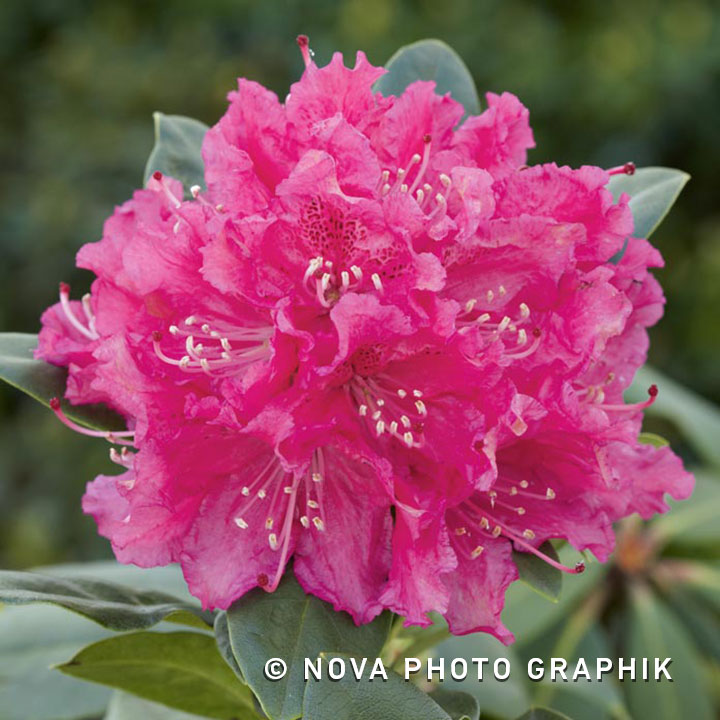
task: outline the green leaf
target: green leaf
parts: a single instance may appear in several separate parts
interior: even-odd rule
[[[152,626],[165,619],[206,629],[212,625],[212,615],[201,611],[199,607],[179,600],[169,595],[154,591],[145,591],[99,580],[67,577],[60,578],[34,572],[0,571],[0,602],[15,604],[42,603],[51,603],[80,614],[107,628],[118,631],[142,629]]]
[[[519,571],[520,580],[526,584],[539,594],[553,602],[557,602],[560,596],[562,585],[562,572],[544,561],[532,553],[513,551],[513,559]],[[556,562],[560,560],[552,543],[546,540],[538,549]]]
[[[665,438],[657,434],[648,432],[641,432],[638,436],[638,442],[642,444],[648,444],[657,448],[666,447],[670,445],[669,441]]]
[[[234,655],[230,638],[227,617],[226,613],[221,611],[217,615],[215,619],[214,628],[215,637],[219,652],[228,665],[233,671],[241,682],[245,683],[245,679]]]
[[[176,565],[170,565],[162,567],[142,568],[132,565],[121,564],[115,561],[96,561],[80,563],[69,563],[38,567],[33,571],[62,578],[79,578],[123,584],[137,589],[150,590],[171,594],[183,601],[196,602],[196,600],[189,592],[180,567]]]
[[[567,716],[554,710],[540,707],[533,707],[516,720],[571,720]]]
[[[661,167],[638,168],[633,175],[622,174],[611,177],[608,186],[616,202],[623,192],[630,196],[629,204],[634,220],[634,238],[648,238],[660,224],[675,202],[683,188],[690,178],[688,174],[679,170]],[[627,246],[627,240],[625,246],[609,261],[615,263],[620,261]]]
[[[177,115],[165,115],[159,112],[153,114],[155,129],[155,144],[146,164],[144,178],[146,184],[153,173],[157,171],[181,181],[187,194],[193,185],[198,185],[204,188],[204,164],[201,152],[202,143],[209,126],[195,119]]]
[[[65,369],[34,359],[33,352],[37,345],[37,335],[21,333],[0,333],[0,379],[19,389],[48,407],[50,399],[57,397],[61,399],[63,410],[68,417],[84,425],[101,430],[119,430],[127,428],[125,420],[105,405],[71,405],[62,399],[65,393],[67,373]]]
[[[304,657],[316,658],[323,652],[338,652],[370,658],[377,657],[388,636],[392,615],[384,613],[369,624],[357,627],[347,613],[334,611],[331,605],[305,593],[290,571],[286,573],[278,588],[272,594],[260,589],[251,591],[238,600],[227,612],[229,635],[232,649],[243,676],[258,698],[266,714],[277,720],[293,720],[301,715],[304,689]],[[277,681],[268,681],[264,674],[265,663],[272,658],[282,659],[289,667],[285,677]]]
[[[525,683],[521,673],[516,671],[511,673],[508,679],[504,681],[496,680],[493,674],[493,664],[500,658],[506,658],[512,670],[522,666],[514,648],[504,646],[493,636],[483,633],[476,633],[463,636],[452,636],[437,647],[433,654],[436,658],[444,658],[447,668],[454,658],[464,658],[468,665],[468,674],[465,680],[456,680],[447,674],[443,686],[444,690],[466,692],[476,698],[481,706],[483,715],[505,718],[522,712],[529,705],[529,698]],[[483,673],[482,681],[478,681],[476,665],[472,663],[472,658],[488,658],[488,663],[482,665]],[[524,587],[531,601],[541,602],[536,594]]]
[[[374,89],[385,96],[399,95],[412,83],[418,80],[432,81],[436,82],[436,92],[442,95],[449,92],[454,100],[462,104],[467,115],[476,115],[480,113],[480,103],[473,79],[465,64],[455,51],[443,42],[435,39],[425,39],[400,48],[385,65],[388,72],[376,82]]]
[[[110,700],[104,720],[204,720],[201,716],[187,713],[156,703],[143,699],[128,693],[115,691]]]
[[[453,691],[442,689],[438,689],[430,693],[430,697],[454,720],[479,720],[480,716],[480,708],[477,700],[471,695],[465,692]]]
[[[604,600],[601,591],[590,594],[580,606],[564,616],[558,618],[554,626],[530,643],[522,644],[519,648],[525,665],[532,658],[542,658],[545,674],[542,680],[534,683],[533,703],[543,707],[550,707],[574,717],[591,718],[630,718],[623,703],[618,685],[613,675],[605,675],[602,681],[589,680],[582,675],[582,665],[576,679],[570,682],[553,682],[549,671],[551,658],[565,658],[568,662],[567,676],[572,679],[581,657],[592,674],[597,657],[612,657],[613,653],[608,637],[599,623],[599,617],[604,607]],[[531,614],[534,610],[530,605],[526,610]]]
[[[52,670],[49,665],[66,660],[86,645],[108,636],[108,631],[82,617],[67,612],[57,607],[44,605],[21,607],[0,607],[0,719],[5,720],[67,720],[102,716],[110,695],[109,689],[80,681]]]
[[[370,671],[366,669],[360,681],[356,680],[350,665],[350,655],[322,653],[321,658],[323,674],[321,680],[311,679],[307,682],[302,709],[304,717],[313,720],[451,720],[450,716],[426,694],[394,672],[387,670],[387,682],[380,677],[369,679]],[[328,674],[329,662],[334,659],[344,662],[346,670],[342,679],[334,679]]]
[[[654,384],[658,387],[659,393],[654,403],[645,410],[646,414],[658,416],[668,419],[678,427],[685,438],[705,460],[720,468],[720,409],[695,393],[685,388],[654,368],[646,366],[638,371],[633,383],[626,393],[626,401],[631,402],[647,400],[647,389]]]
[[[652,718],[656,720],[674,720],[685,717],[695,720],[711,720],[714,716],[709,698],[702,684],[702,670],[692,643],[681,624],[645,586],[635,585],[631,592],[631,606],[626,627],[627,641],[624,651],[624,658],[673,658],[668,669],[673,681],[666,680],[645,682],[641,680],[622,682],[631,716],[635,718]]]
[[[254,709],[252,694],[236,677],[220,656],[213,638],[200,633],[190,632],[160,633],[141,631],[111,637],[84,648],[69,661],[56,668],[68,675],[130,692],[146,699],[188,712],[226,720],[255,720],[258,716]]]
[[[502,617],[504,623],[516,636],[521,644],[528,643],[561,618],[566,618],[578,602],[604,580],[608,566],[593,562],[588,564],[584,573],[567,576],[564,580],[563,591],[558,603],[550,603],[539,599],[535,591],[524,583],[516,582],[509,587],[505,599],[505,606]],[[558,550],[562,564],[571,565],[577,560],[578,554],[572,547],[566,544]],[[486,704],[481,700],[484,709]],[[529,606],[533,611],[528,611]]]
[[[683,585],[679,585],[669,588],[666,599],[670,608],[682,622],[694,640],[696,648],[720,664],[720,624],[712,607],[701,595],[693,593]]]

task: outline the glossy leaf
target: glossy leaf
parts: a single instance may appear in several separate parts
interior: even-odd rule
[[[109,631],[84,618],[50,605],[0,608],[0,720],[68,720],[72,718],[89,718],[102,716],[111,692],[106,688],[81,681],[59,673],[51,668],[52,664],[66,661],[87,644],[95,642],[110,635]]]
[[[212,623],[212,615],[201,611],[199,606],[183,602],[169,595],[154,591],[145,591],[103,581],[84,578],[59,577],[33,572],[0,571],[0,602],[13,604],[46,603],[54,604],[82,615],[109,629],[123,631],[147,628],[165,619],[208,629]]]
[[[127,693],[116,691],[110,700],[104,720],[206,720],[201,716],[191,714],[149,701]]]
[[[84,648],[69,661],[56,667],[63,673],[78,678],[120,689],[183,711],[224,720],[255,720],[258,716],[254,709],[252,694],[236,677],[219,654],[213,638],[205,634],[192,632],[158,633],[141,631],[111,637]]]
[[[126,428],[126,423],[119,415],[104,405],[89,405],[73,406],[62,399],[65,393],[67,373],[65,369],[34,359],[33,352],[37,346],[37,335],[22,333],[0,333],[0,379],[19,389],[48,407],[50,399],[57,397],[61,399],[63,408],[67,416],[86,426],[102,430],[120,430]]]
[[[301,715],[305,683],[303,677],[305,657],[316,658],[323,652],[338,652],[370,658],[377,657],[384,644],[390,628],[391,614],[384,613],[369,624],[356,626],[348,614],[335,611],[332,606],[311,595],[306,595],[291,573],[286,573],[277,590],[272,593],[257,589],[244,595],[227,612],[229,635],[232,649],[242,674],[258,698],[266,714],[276,720],[293,720]],[[271,658],[281,658],[287,665],[288,671],[284,678],[277,681],[268,681],[264,674],[265,663]]]
[[[631,593],[631,607],[626,624],[627,642],[622,655],[627,658],[673,658],[668,669],[673,682],[666,680],[645,682],[641,680],[622,682],[631,716],[656,720],[675,720],[686,717],[695,720],[712,720],[714,715],[702,683],[702,670],[691,640],[680,623],[670,611],[643,586],[635,586]]]
[[[228,665],[233,671],[241,682],[246,682],[233,652],[229,631],[226,612],[220,611],[215,618],[214,629],[215,637],[219,652]]]
[[[202,141],[208,129],[207,125],[195,119],[177,115],[165,115],[159,112],[153,114],[155,129],[155,144],[146,164],[144,179],[146,184],[154,172],[158,171],[182,182],[186,193],[194,184],[205,188],[204,177],[204,164],[201,153]]]
[[[369,671],[365,672],[360,680],[356,680],[350,668],[350,656],[332,653],[322,655],[323,669],[322,680],[308,680],[302,708],[304,718],[316,720],[452,720],[450,716],[424,692],[392,671],[387,671],[388,682],[379,677],[373,680],[369,680]],[[344,661],[347,670],[341,679],[333,679],[328,674],[328,663],[334,658]]]
[[[425,39],[400,48],[385,65],[387,73],[378,80],[374,89],[386,96],[393,95],[400,95],[408,85],[418,80],[432,81],[436,82],[436,92],[441,95],[449,92],[454,99],[463,105],[467,115],[476,115],[480,113],[480,103],[473,79],[464,63],[454,50],[441,41],[433,39]]]
[[[454,720],[479,720],[480,716],[480,708],[477,699],[465,692],[445,690],[441,688],[430,693],[430,697]]]
[[[720,468],[720,409],[695,393],[683,387],[656,369],[646,366],[639,370],[632,385],[626,393],[626,401],[631,402],[647,400],[647,389],[655,383],[659,391],[654,403],[645,410],[646,414],[660,416],[673,422],[681,431],[686,439],[705,460]]]
[[[562,585],[562,572],[535,555],[531,553],[513,551],[513,559],[518,569],[521,580],[539,594],[553,602],[557,602],[560,596]],[[540,546],[539,550],[555,561],[560,561],[553,544],[547,541]]]
[[[690,178],[688,174],[676,169],[660,167],[638,168],[633,175],[622,174],[611,177],[608,187],[616,201],[624,192],[630,196],[629,204],[634,218],[634,229],[633,236],[639,238],[648,238],[660,224],[675,202],[683,188]],[[615,263],[620,261],[627,246],[627,240],[625,246],[609,261]]]

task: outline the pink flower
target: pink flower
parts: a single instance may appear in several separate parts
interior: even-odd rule
[[[354,69],[346,68],[339,54],[324,68],[315,67],[303,46],[307,69],[284,103],[258,84],[241,79],[225,116],[207,134],[203,147],[207,193],[194,186],[187,201],[179,183],[158,173],[106,222],[102,241],[81,248],[77,264],[96,273],[91,294],[75,303],[62,285],[60,303],[44,313],[37,357],[69,368],[67,396],[72,403],[106,402],[125,416],[129,429],[113,434],[83,430],[54,408],[65,423],[121,446],[110,453],[124,474],[100,476],[89,485],[83,503],[121,561],[146,566],[180,562],[191,590],[208,607],[225,608],[255,585],[274,591],[290,560],[302,587],[366,623],[387,607],[413,623],[428,624],[428,611],[444,613],[453,632],[490,631],[506,642],[512,637],[499,620],[506,588],[517,576],[511,550],[537,553],[547,538],[562,538],[605,559],[613,547],[612,521],[637,510],[645,517],[665,509],[663,493],[685,497],[693,482],[670,451],[638,445],[642,406],[624,406],[621,394],[646,356],[646,327],[659,318],[663,296],[647,270],[661,261],[648,243],[633,239],[620,265],[607,263],[633,230],[626,198],[614,204],[602,168],[526,167],[526,152],[534,144],[527,111],[512,94],[488,95],[488,110],[458,127],[464,109],[425,81],[414,83],[399,97],[381,97],[371,87],[382,73],[359,52]]]

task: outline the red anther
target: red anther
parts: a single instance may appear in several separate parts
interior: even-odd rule
[[[269,580],[268,576],[264,573],[260,573],[257,577],[257,582],[258,586],[263,587],[263,588],[267,586],[269,582]]]
[[[161,181],[163,176],[161,172],[160,171],[156,171],[153,173],[153,177],[157,182]]]
[[[50,399],[49,404],[50,408],[54,411],[56,411],[60,410],[60,400],[56,397],[54,397]]]
[[[297,35],[297,44],[300,49],[304,64],[306,68],[310,66],[311,60],[311,52],[309,46],[309,39],[307,35]]]
[[[541,336],[541,332],[540,328],[536,327],[535,327],[532,332],[533,336],[537,338]]]
[[[580,574],[584,572],[586,568],[585,563],[581,561],[579,561],[575,566],[575,573]]]
[[[628,162],[623,166],[625,174],[630,175],[634,175],[636,170],[636,167],[634,162]]]
[[[657,385],[653,384],[648,388],[648,394],[651,398],[655,398],[658,394],[658,389]]]
[[[152,337],[154,341],[158,342],[162,339],[163,335],[162,331],[156,330],[152,332]]]
[[[429,144],[431,141],[431,135],[429,134],[425,134],[423,137],[423,141],[425,144]]]
[[[59,286],[60,292],[60,294],[70,295],[70,286],[68,283],[64,282],[60,282]]]

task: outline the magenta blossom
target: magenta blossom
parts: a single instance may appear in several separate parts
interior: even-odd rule
[[[443,613],[456,634],[481,630],[512,639],[499,620],[505,589],[517,576],[511,550],[535,553],[546,538],[562,538],[605,559],[613,546],[612,522],[635,511],[646,517],[666,509],[662,496],[687,497],[693,483],[671,451],[637,444],[643,405],[625,406],[621,395],[646,357],[648,327],[660,317],[663,295],[647,269],[662,262],[646,241],[632,238],[620,264],[608,263],[633,231],[626,196],[615,204],[607,188],[610,172],[594,167],[526,166],[526,151],[534,145],[527,111],[513,95],[487,95],[488,110],[461,123],[463,108],[428,82],[414,82],[399,97],[382,97],[372,87],[384,71],[369,64],[362,52],[351,70],[337,54],[326,68],[317,68],[301,39],[307,69],[284,103],[258,84],[241,79],[223,119],[207,133],[203,146],[207,190],[186,187],[158,173],[106,222],[102,241],[81,248],[77,264],[96,273],[91,293],[77,303],[61,285],[60,303],[45,311],[37,357],[70,369],[66,397],[73,403],[105,402],[127,418],[127,431],[111,434],[84,430],[53,408],[73,428],[110,439],[122,475],[100,476],[89,485],[83,502],[121,561],[146,566],[180,562],[191,590],[206,607],[225,608],[255,585],[273,591],[290,560],[301,586],[365,623],[387,607],[422,626],[431,610]]]

